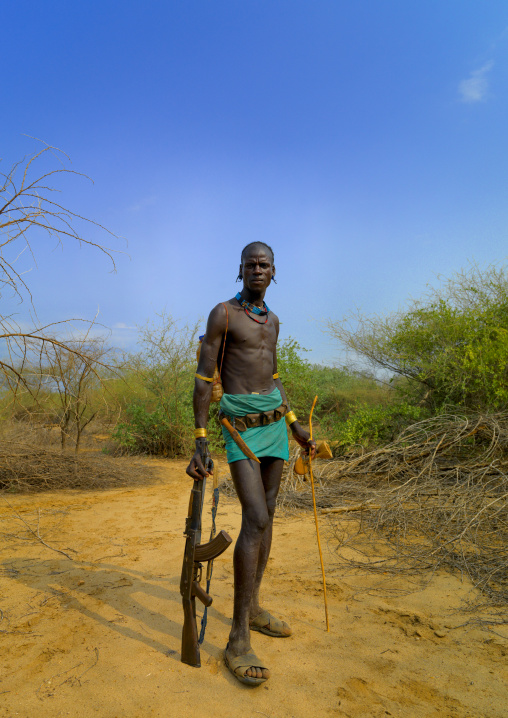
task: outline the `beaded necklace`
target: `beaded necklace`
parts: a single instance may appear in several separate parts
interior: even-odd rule
[[[238,292],[235,297],[240,304],[243,308],[247,316],[251,319],[257,323],[262,324],[266,324],[268,319],[268,315],[270,311],[268,306],[263,300],[263,309],[260,308],[250,303],[241,296],[240,292]],[[265,318],[264,322],[260,321],[250,314],[255,314]]]

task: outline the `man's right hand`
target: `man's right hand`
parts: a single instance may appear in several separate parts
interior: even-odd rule
[[[202,458],[206,444],[206,439],[196,439],[196,450],[186,470],[186,473],[195,480],[199,480],[213,474],[213,470],[207,471],[206,470],[203,464]]]

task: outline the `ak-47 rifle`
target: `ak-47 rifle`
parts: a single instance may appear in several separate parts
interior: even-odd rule
[[[201,545],[201,518],[205,492],[206,479],[202,478],[195,481],[191,493],[188,516],[185,525],[186,544],[182,569],[180,588],[184,613],[184,621],[182,633],[181,661],[196,668],[201,666],[195,602],[196,596],[206,608],[211,605],[213,599],[200,585],[202,573],[202,562],[211,561],[225,551],[232,542],[231,537],[223,530],[207,543]],[[205,471],[210,472],[213,468],[213,462],[209,453],[207,442],[203,442],[201,457]]]

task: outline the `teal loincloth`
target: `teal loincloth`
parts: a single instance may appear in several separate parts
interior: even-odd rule
[[[265,456],[281,458],[287,461],[289,457],[288,439],[285,420],[283,418],[278,421],[267,425],[247,429],[238,433],[258,458]],[[283,403],[279,388],[267,395],[255,394],[224,394],[221,399],[220,406],[223,412],[229,416],[244,416],[245,414],[269,411],[278,407]],[[227,430],[221,427],[226,445],[228,464],[247,458],[236,444]]]

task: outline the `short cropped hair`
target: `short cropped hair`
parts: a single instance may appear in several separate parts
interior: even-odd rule
[[[260,245],[266,248],[270,253],[272,257],[272,264],[274,264],[274,253],[272,248],[263,241],[253,241],[244,247],[241,254],[241,263],[243,263],[245,256],[250,249],[255,246]]]

